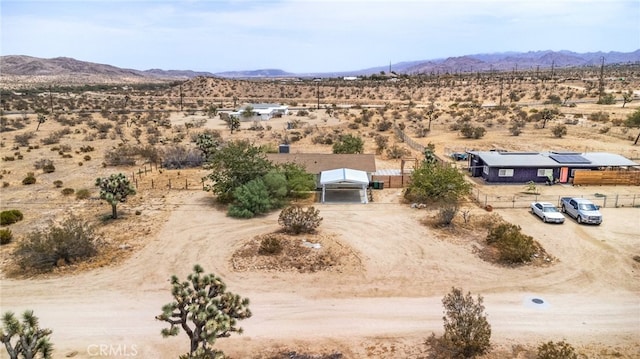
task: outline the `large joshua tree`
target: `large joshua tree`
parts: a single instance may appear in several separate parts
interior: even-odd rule
[[[48,359],[52,358],[53,347],[49,340],[52,330],[39,327],[38,319],[31,310],[26,310],[22,316],[22,322],[16,317],[13,312],[5,312],[2,317],[2,329],[0,333],[0,341],[4,344],[10,359],[16,359],[20,358],[31,359],[39,358]]]
[[[112,207],[112,218],[117,219],[117,204],[120,202],[124,202],[129,195],[134,195],[136,192],[128,178],[122,173],[118,173],[104,178],[97,178],[95,185],[100,188],[100,198],[107,201]]]
[[[189,358],[198,357],[208,357],[217,358],[223,356],[222,352],[211,349],[217,338],[229,337],[233,332],[242,333],[242,328],[237,327],[237,321],[251,317],[251,313],[248,308],[249,300],[227,291],[225,283],[213,274],[204,274],[203,268],[199,265],[194,265],[193,273],[189,274],[186,281],[181,282],[175,275],[171,277],[172,291],[174,301],[163,306],[162,313],[155,318],[169,323],[171,327],[163,329],[161,333],[165,337],[177,335],[180,327],[184,330],[190,340]]]

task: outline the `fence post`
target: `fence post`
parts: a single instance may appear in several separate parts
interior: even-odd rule
[[[614,205],[616,209],[618,206],[618,196],[620,195],[616,194],[615,199],[615,205]]]
[[[603,206],[601,207],[606,208],[607,197],[605,194],[603,202]]]
[[[632,207],[635,207],[635,200],[636,196],[634,193],[632,201]]]
[[[135,181],[135,186],[137,190],[138,188],[138,180],[137,179],[133,180]]]
[[[515,207],[516,196],[514,195],[512,199],[512,208],[516,208]]]
[[[188,188],[188,180],[189,179],[185,178],[185,190],[189,189]]]
[[[151,179],[151,188],[154,189],[154,181],[155,180]]]
[[[485,193],[484,207],[488,206],[487,205],[487,196]]]
[[[171,179],[169,179],[168,184],[169,189],[171,189]]]

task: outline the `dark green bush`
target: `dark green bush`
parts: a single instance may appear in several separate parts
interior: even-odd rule
[[[64,188],[61,192],[62,194],[66,196],[71,195],[75,193],[75,190],[72,188]]]
[[[33,172],[29,172],[26,177],[22,180],[22,184],[24,185],[28,185],[35,184],[36,182],[36,178]]]
[[[261,240],[260,246],[257,252],[262,255],[275,255],[281,253],[283,248],[280,238],[270,236],[265,238]]]
[[[519,226],[508,223],[502,223],[491,229],[487,237],[487,244],[496,246],[499,252],[501,260],[511,263],[519,263],[528,262],[536,251],[536,246],[532,237],[521,232],[521,227]]]
[[[93,229],[88,223],[78,218],[72,216],[63,221],[60,225],[52,224],[45,230],[37,230],[28,234],[24,240],[20,242],[14,253],[18,263],[22,269],[33,269],[39,271],[50,271],[56,266],[64,264],[69,264],[89,258],[97,254],[98,238]]]
[[[59,180],[55,180],[53,183],[56,188],[58,188],[62,187],[63,183],[63,181]]]
[[[0,245],[2,245],[10,243],[12,241],[13,237],[12,231],[9,229],[0,229]]]
[[[13,209],[15,210],[6,210],[1,212],[0,215],[0,225],[9,225],[17,222],[23,219],[23,215],[21,211],[17,210]]]

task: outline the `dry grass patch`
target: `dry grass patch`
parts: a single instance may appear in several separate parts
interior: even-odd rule
[[[231,263],[234,270],[242,272],[247,271],[266,271],[312,273],[322,271],[330,271],[341,272],[348,267],[359,266],[359,261],[352,249],[339,242],[335,236],[326,234],[313,234],[301,236],[296,236],[278,232],[258,235],[245,243],[231,256]],[[269,243],[269,248],[278,247],[273,243],[279,243],[280,250],[266,251],[264,243]]]

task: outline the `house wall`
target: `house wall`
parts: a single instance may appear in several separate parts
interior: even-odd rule
[[[491,167],[488,175],[482,172],[482,176],[487,182],[502,183],[526,183],[530,181],[538,183],[544,183],[549,179],[545,176],[538,176],[538,168],[534,167],[512,168],[513,172],[513,176],[498,176],[501,168]],[[558,178],[560,173],[560,168],[552,168],[554,178]]]

